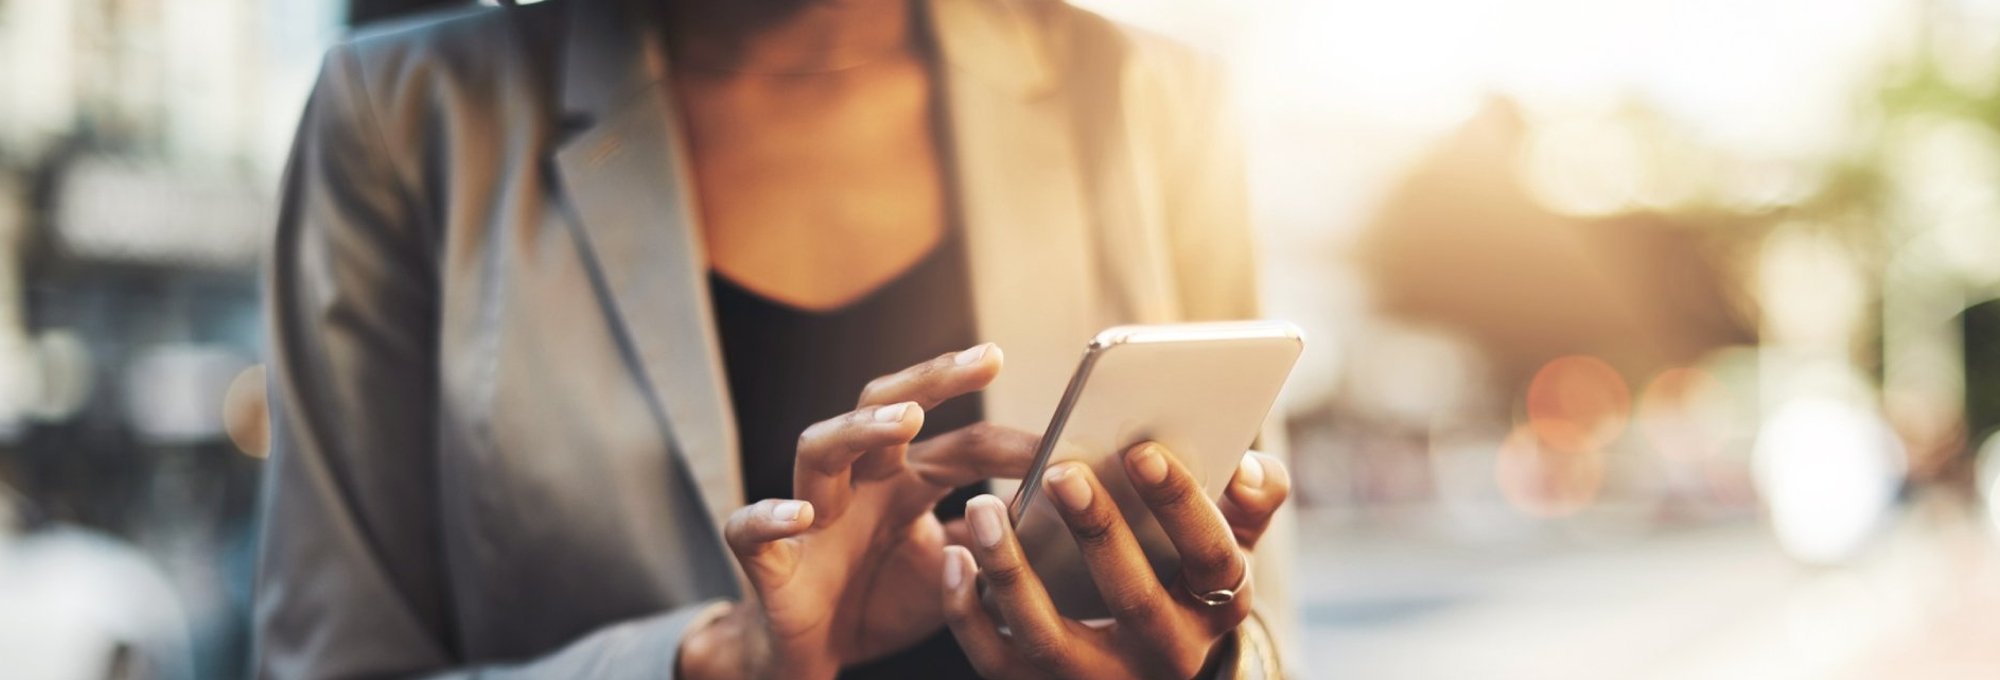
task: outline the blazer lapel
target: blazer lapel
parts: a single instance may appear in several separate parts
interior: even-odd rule
[[[1089,228],[1084,178],[1071,132],[1073,122],[1063,98],[1054,96],[1058,74],[1032,23],[1033,4],[1019,0],[930,0],[929,16],[945,65],[943,84],[962,224],[966,232],[976,318],[982,338],[999,344],[1008,355],[1008,367],[983,396],[987,420],[1039,433],[1045,427],[1086,344],[1105,319],[1095,283],[1097,250]]]
[[[583,128],[561,144],[554,157],[560,181],[586,253],[596,268],[609,316],[652,397],[667,440],[685,464],[716,529],[742,501],[737,444],[707,286],[705,252],[697,225],[691,178],[675,138],[678,128],[660,45],[642,27],[651,25],[622,16],[617,3],[573,3],[564,52],[563,94],[564,118]]]

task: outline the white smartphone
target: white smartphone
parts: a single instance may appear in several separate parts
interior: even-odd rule
[[[1296,326],[1279,320],[1122,326],[1105,330],[1091,341],[1044,435],[1034,465],[1010,504],[1010,515],[1029,561],[1063,615],[1080,620],[1108,619],[1110,614],[1065,523],[1042,492],[1041,477],[1050,464],[1075,460],[1088,464],[1114,498],[1158,575],[1171,580],[1178,572],[1178,554],[1128,480],[1121,454],[1132,445],[1153,440],[1165,446],[1188,468],[1211,499],[1220,497],[1244,453],[1252,446],[1302,350],[1304,337]]]

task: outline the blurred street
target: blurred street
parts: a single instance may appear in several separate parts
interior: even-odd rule
[[[1441,549],[1438,537],[1415,531],[1345,529],[1325,513],[1302,518],[1301,592],[1308,677],[1383,680],[1469,678],[1754,678],[1766,680],[1797,678],[1992,678],[2000,667],[2000,644],[1994,644],[2000,607],[2000,564],[1987,530],[1959,509],[1939,501],[1914,505],[1863,559],[1843,569],[1798,565],[1774,546],[1765,528],[1751,521],[1616,536],[1549,536],[1542,540]]]

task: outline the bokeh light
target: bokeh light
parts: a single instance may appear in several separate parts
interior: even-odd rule
[[[267,413],[266,372],[262,363],[244,369],[228,384],[223,401],[223,426],[228,437],[240,452],[254,458],[264,458],[268,455],[269,433]]]
[[[1580,453],[1599,449],[1622,433],[1630,418],[1631,396],[1625,381],[1617,370],[1603,360],[1592,356],[1573,355],[1557,358],[1540,367],[1528,386],[1526,406],[1529,425],[1540,444],[1567,453]]]
[[[1882,524],[1903,481],[1906,469],[1902,448],[1880,415],[1845,401],[1807,396],[1782,405],[1764,424],[1755,446],[1755,480],[1769,511],[1772,528],[1782,549],[1803,562],[1834,565],[1852,557]]]

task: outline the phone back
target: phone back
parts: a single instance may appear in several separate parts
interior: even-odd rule
[[[1286,322],[1255,321],[1118,327],[1102,332],[1091,344],[1046,433],[1037,464],[1009,506],[1024,550],[1062,615],[1083,621],[1110,616],[1067,528],[1041,489],[1040,476],[1049,465],[1073,460],[1087,463],[1116,501],[1162,580],[1174,579],[1178,568],[1177,553],[1129,482],[1122,463],[1123,450],[1150,439],[1164,445],[1190,470],[1210,498],[1219,498],[1243,453],[1251,447],[1303,348],[1299,329]]]

